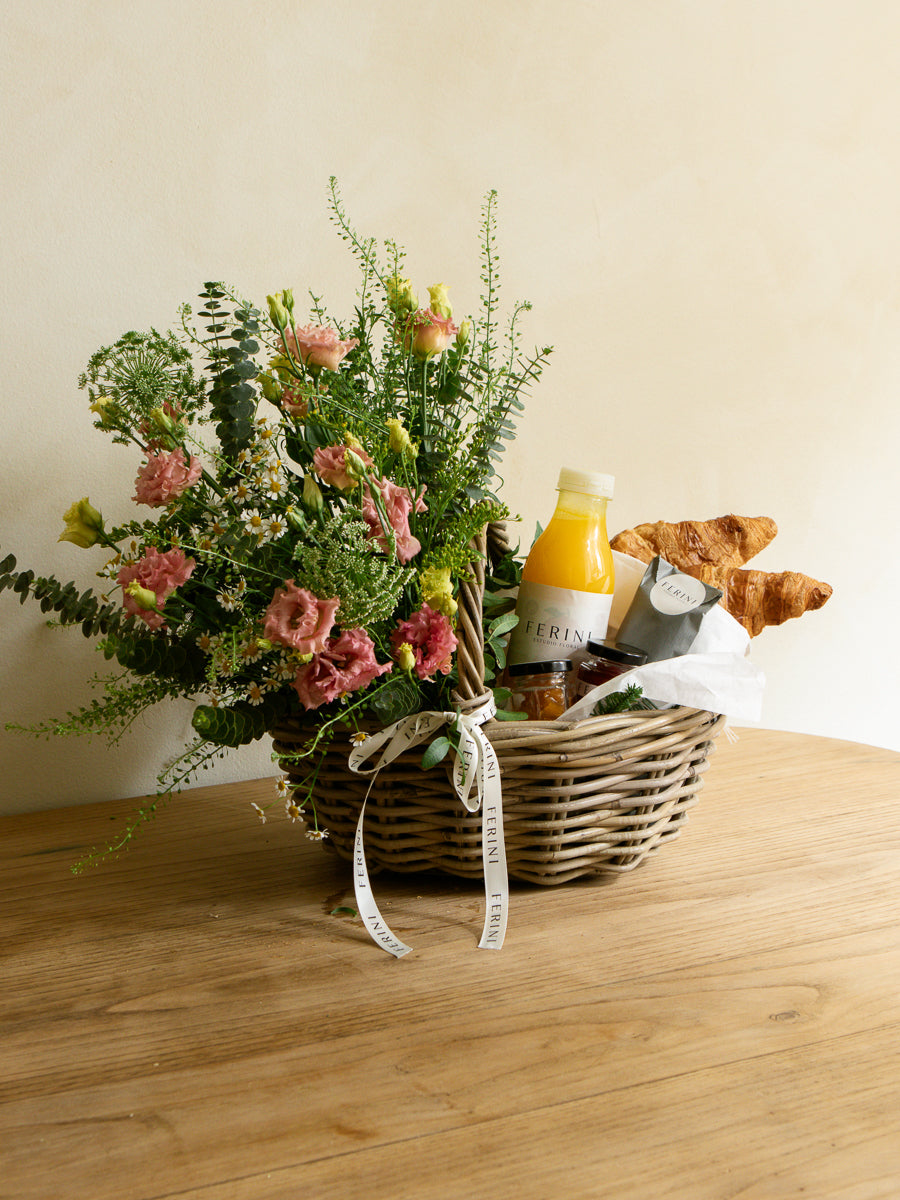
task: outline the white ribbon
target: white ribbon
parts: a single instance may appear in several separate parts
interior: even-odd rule
[[[501,949],[506,933],[509,895],[502,813],[502,795],[499,764],[493,747],[480,727],[496,714],[492,699],[471,714],[424,712],[413,714],[368,737],[351,751],[348,765],[354,772],[373,776],[358,818],[354,850],[354,884],[358,910],[370,935],[384,949],[399,959],[412,949],[393,934],[382,917],[373,896],[365,860],[363,830],[366,802],[379,771],[405,750],[432,738],[445,725],[454,724],[460,745],[453,748],[456,759],[452,774],[454,789],[468,812],[482,811],[482,847],[486,904],[485,921],[479,948]],[[380,751],[376,762],[368,762]]]

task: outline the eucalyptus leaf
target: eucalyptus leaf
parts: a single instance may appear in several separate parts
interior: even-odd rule
[[[505,634],[514,628],[518,624],[519,618],[511,612],[500,616],[491,621],[488,630],[488,635],[492,640]]]
[[[523,712],[516,712],[497,708],[495,719],[502,721],[518,721],[527,720],[527,714]]]
[[[426,749],[421,761],[421,766],[423,770],[428,770],[443,760],[449,752],[451,745],[449,738],[445,736],[439,736],[432,741]]]
[[[418,686],[411,676],[399,674],[393,677],[372,696],[371,706],[377,719],[384,725],[389,725],[418,710],[421,702],[421,694]]]

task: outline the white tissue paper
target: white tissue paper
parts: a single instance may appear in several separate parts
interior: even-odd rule
[[[765,675],[748,660],[750,637],[744,628],[718,603],[706,615],[689,654],[635,668],[593,689],[557,719],[567,723],[587,717],[599,700],[632,684],[640,685],[645,698],[661,704],[683,705],[726,715],[733,720],[760,721]],[[630,556],[614,551],[616,583],[607,637],[613,640],[645,572],[646,564]]]

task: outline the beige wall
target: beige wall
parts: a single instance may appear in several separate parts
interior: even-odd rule
[[[524,540],[552,508],[559,465],[594,467],[618,476],[611,526],[739,512],[775,516],[782,531],[759,565],[804,571],[836,587],[826,609],[762,634],[752,652],[768,678],[763,725],[896,746],[899,578],[895,471],[900,405],[900,146],[900,6],[893,0],[463,0],[455,5],[286,0],[234,3],[7,0],[3,8],[2,359],[0,545],[36,569],[91,584],[97,557],[57,541],[62,510],[85,492],[111,518],[125,518],[136,461],[94,431],[75,381],[91,352],[129,328],[167,327],[205,279],[223,277],[257,301],[280,286],[315,287],[337,308],[349,303],[353,269],[325,216],[326,177],[338,175],[351,214],[364,231],[404,241],[416,284],[449,281],[459,311],[477,301],[477,226],[481,197],[490,186],[500,191],[502,265],[508,297],[534,300],[529,336],[558,348],[508,461],[506,500],[522,515]],[[152,791],[157,768],[188,736],[188,707],[148,719],[115,750],[86,742],[40,742],[0,733],[0,812]],[[9,594],[0,597],[1,720],[28,724],[85,702],[88,677],[105,663],[76,632],[46,629],[34,604],[21,608]],[[272,773],[267,751],[255,747],[220,764],[216,779]]]

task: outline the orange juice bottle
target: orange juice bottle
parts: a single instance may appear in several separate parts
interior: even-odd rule
[[[613,476],[562,468],[558,483],[559,500],[552,518],[531,549],[524,566],[516,607],[518,622],[511,635],[508,658],[510,664],[565,659],[579,660],[585,657],[588,640],[602,640],[606,635],[615,581],[613,559],[606,528],[606,506],[614,491]]]

